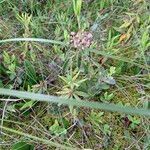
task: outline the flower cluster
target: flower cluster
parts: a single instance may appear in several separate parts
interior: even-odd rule
[[[78,31],[77,33],[73,32],[72,31],[70,37],[71,35],[71,41],[70,41],[73,47],[75,48],[82,49],[82,50],[86,48],[90,47],[90,45],[91,45],[93,40],[93,36],[92,33],[83,31]]]

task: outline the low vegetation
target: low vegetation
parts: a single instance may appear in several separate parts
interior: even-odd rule
[[[0,3],[0,122],[0,150],[39,150],[66,149],[117,150],[150,150],[150,93],[150,4],[149,0],[47,0],[1,0]]]

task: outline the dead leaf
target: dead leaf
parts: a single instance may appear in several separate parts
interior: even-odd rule
[[[120,43],[125,40],[126,40],[127,36],[126,32],[125,34],[122,34],[119,39],[119,43]]]

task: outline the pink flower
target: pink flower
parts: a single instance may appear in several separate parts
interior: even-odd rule
[[[83,49],[90,47],[90,45],[91,45],[93,40],[93,36],[92,33],[83,31],[78,31],[77,33],[73,32],[70,33],[70,37],[71,36],[70,42],[74,48]]]

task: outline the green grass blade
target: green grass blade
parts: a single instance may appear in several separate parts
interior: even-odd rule
[[[137,63],[130,59],[123,57],[116,56],[111,54],[107,54],[107,53],[103,51],[99,51],[94,49],[88,49],[90,53],[91,52],[94,53],[98,55],[101,55],[107,58],[110,58],[115,60],[119,60],[120,62],[120,60],[127,63],[137,66],[143,69],[150,69],[150,67],[148,66]]]
[[[0,4],[4,2],[5,2],[5,0],[1,0],[3,1],[0,1]]]
[[[56,147],[61,149],[70,150],[76,150],[77,148],[76,149],[74,148],[63,145],[56,142],[52,142],[52,141],[40,138],[36,136],[35,136],[25,133],[15,130],[14,129],[2,126],[0,126],[0,128],[1,128],[6,131],[9,132],[14,133],[12,134],[16,134],[27,137],[36,141],[42,142],[42,143],[47,145],[50,146]]]
[[[138,115],[146,116],[150,116],[150,110],[141,108],[134,108],[125,106],[121,106],[114,104],[110,104],[95,102],[90,102],[86,100],[78,101],[74,99],[68,99],[61,97],[47,95],[41,94],[39,94],[28,92],[19,91],[6,89],[2,88],[0,88],[0,95],[14,96],[17,97],[26,99],[30,99],[40,101],[44,101],[53,103],[57,103],[65,105],[70,105],[80,107],[85,107],[95,109],[100,109],[102,110],[116,112],[129,114]]]
[[[8,39],[0,40],[0,43],[13,42],[22,42],[20,41],[27,42],[35,42],[48,43],[62,45],[66,45],[66,43],[59,41],[46,39],[38,38],[11,38],[13,39]]]

